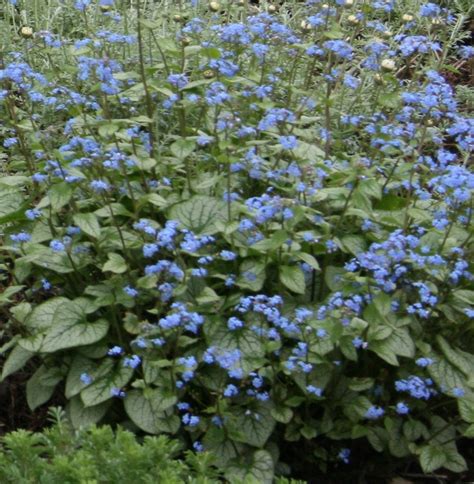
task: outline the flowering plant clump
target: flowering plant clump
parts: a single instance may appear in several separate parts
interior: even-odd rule
[[[270,3],[182,1],[158,8],[146,1],[50,0],[54,16],[42,17],[29,1],[3,1],[3,18],[9,49],[3,51],[0,64],[1,158],[0,214],[3,326],[3,379],[32,361],[37,367],[26,388],[32,410],[48,401],[56,390],[64,394],[74,427],[125,417],[145,433],[177,435],[196,451],[210,451],[227,478],[271,482],[275,474],[305,475],[305,468],[371,470],[371,463],[387,457],[406,466],[415,456],[426,473],[442,467],[458,474],[467,468],[456,441],[474,437],[474,312],[472,200],[474,177],[468,161],[474,145],[474,124],[447,78],[449,62],[470,63],[474,53],[463,42],[463,12],[447,10],[441,3],[349,0]],[[31,27],[27,35],[16,29],[21,14]]]

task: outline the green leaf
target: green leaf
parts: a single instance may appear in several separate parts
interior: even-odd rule
[[[114,360],[104,360],[102,364],[95,373],[92,374],[93,382],[82,391],[80,395],[83,402],[86,407],[97,405],[112,398],[111,390],[115,388],[122,388],[129,382],[132,377],[134,370],[128,367],[124,367],[120,364],[115,364]]]
[[[109,324],[107,320],[101,319],[93,323],[83,322],[84,314],[81,307],[76,303],[69,301],[56,309],[53,319],[53,326],[46,332],[39,351],[46,353],[51,353],[68,348],[88,345],[96,342],[102,339],[108,333]]]
[[[189,156],[194,150],[196,145],[196,142],[197,141],[183,138],[174,142],[170,147],[171,153],[179,159],[182,160]]]
[[[389,440],[389,434],[384,428],[378,427],[372,427],[368,429],[367,438],[369,442],[376,451],[381,452],[385,449],[388,444]]]
[[[70,401],[67,409],[72,426],[76,429],[85,428],[97,424],[105,415],[110,405],[110,402],[104,402],[95,406],[85,407],[79,396],[75,396]]]
[[[458,474],[468,470],[468,466],[463,456],[459,453],[455,447],[445,447],[444,450],[446,454],[446,461],[443,466],[445,468],[453,472]]]
[[[59,210],[67,204],[68,204],[71,198],[73,192],[72,188],[68,183],[64,182],[60,182],[51,186],[50,190],[48,191],[48,195],[51,205],[52,209],[55,211]]]
[[[310,254],[302,252],[295,254],[295,257],[300,260],[308,264],[311,268],[316,270],[320,270],[320,267],[318,262],[315,257]]]
[[[172,207],[169,212],[169,218],[175,220],[179,221],[183,228],[186,228],[196,233],[201,234],[201,233],[212,234],[217,232],[216,223],[220,221],[223,222],[227,220],[227,207],[226,203],[218,199],[201,195],[196,195],[186,201],[177,204]]]
[[[25,176],[18,175],[8,176],[3,176],[3,174],[0,178],[0,185],[13,186],[21,186],[27,184],[29,180],[29,178]],[[0,197],[1,199],[1,195],[0,193]]]
[[[474,373],[474,355],[464,352],[458,349],[453,349],[449,344],[442,336],[438,335],[436,339],[441,350],[448,361],[467,376],[469,376]]]
[[[393,313],[392,308],[392,298],[388,295],[384,293],[380,293],[373,299],[373,303],[375,307],[381,316],[388,316]]]
[[[382,198],[382,187],[376,180],[372,178],[373,179],[367,179],[360,181],[358,188],[365,196],[379,200]]]
[[[261,358],[263,357],[265,353],[263,345],[258,335],[253,331],[247,328],[245,328],[235,331],[229,331],[226,325],[222,325],[218,320],[215,324],[206,326],[206,334],[210,341],[218,348],[222,350],[230,350],[239,349],[244,359],[249,359],[249,360]],[[253,369],[252,367],[249,371]]]
[[[151,204],[160,208],[164,207],[169,204],[168,203],[166,199],[155,193],[151,193],[146,195],[140,199],[140,202],[145,201]]]
[[[119,274],[125,273],[128,269],[127,264],[125,260],[121,255],[114,253],[108,253],[108,260],[102,268],[103,272],[109,271],[114,273]]]
[[[459,412],[463,420],[468,423],[474,424],[474,398],[470,397],[471,398],[465,397],[467,398],[461,398],[457,399]]]
[[[447,394],[451,394],[453,388],[465,388],[466,379],[465,375],[447,360],[439,356],[428,368],[428,371],[430,375],[442,392]]]
[[[14,295],[22,291],[25,286],[21,285],[23,286],[10,286],[2,290],[4,291],[0,294],[0,305],[4,303],[9,303],[11,302],[10,298]]]
[[[358,357],[357,351],[352,342],[353,338],[352,336],[343,336],[339,341],[339,345],[341,350],[345,357],[352,361],[357,361]]]
[[[13,348],[3,366],[2,372],[0,380],[3,380],[10,375],[15,372],[21,369],[34,355],[34,353],[27,350],[18,345]]]
[[[90,359],[80,355],[76,355],[73,359],[67,376],[65,390],[65,395],[68,400],[75,396],[79,394],[86,386],[86,384],[82,382],[80,378],[83,373],[91,374],[97,367],[97,363]]]
[[[277,407],[272,409],[271,412],[271,416],[278,422],[286,424],[290,422],[293,417],[293,411],[288,407],[283,406],[279,406]]]
[[[323,160],[325,155],[323,150],[314,143],[309,143],[299,140],[297,147],[293,150],[293,154],[298,158],[305,160],[310,160],[313,164],[317,159]]]
[[[290,290],[298,294],[304,294],[306,289],[305,278],[303,270],[298,266],[279,266],[279,274],[280,282],[286,287]]]
[[[216,465],[223,468],[229,461],[242,455],[243,453],[244,447],[241,443],[228,439],[223,429],[212,426],[206,433],[202,441],[206,451],[214,456]]]
[[[344,277],[347,271],[341,267],[331,266],[327,266],[324,277],[325,282],[328,287],[332,291],[338,291],[342,289],[345,283],[344,281]]]
[[[137,390],[132,391],[125,397],[125,410],[132,421],[141,429],[149,433],[158,434],[163,432],[174,433],[179,429],[180,422],[178,417],[166,412],[176,403],[177,399],[175,395],[164,395],[162,389],[148,390],[144,392]]]
[[[98,238],[100,236],[101,232],[100,226],[96,215],[92,213],[81,213],[73,216],[74,223],[85,233],[90,236],[94,238]]]
[[[55,253],[48,247],[38,245],[31,250],[23,259],[26,262],[30,262],[39,267],[62,274],[70,273],[74,271],[70,261],[65,253]],[[76,257],[72,254],[73,259]]]
[[[63,305],[71,301],[67,298],[61,297],[56,297],[50,299],[36,307],[34,309],[29,315],[26,320],[25,325],[29,328],[40,331],[47,329],[53,324],[54,315],[57,309]]]
[[[447,460],[447,456],[442,447],[438,445],[426,445],[422,450],[420,456],[420,463],[422,468],[425,473],[430,473],[441,467],[443,467]]]
[[[251,458],[241,458],[226,469],[225,476],[231,482],[239,482],[247,484],[272,484],[274,477],[274,463],[271,454],[265,450],[258,450],[252,454]]]
[[[236,282],[237,285],[242,288],[251,290],[256,292],[261,290],[264,284],[266,275],[265,264],[258,259],[252,259],[245,259],[240,266],[240,275]]]
[[[373,351],[380,357],[389,363],[395,366],[398,366],[397,356],[402,356],[410,358],[413,358],[415,354],[415,346],[411,336],[407,328],[396,328],[389,337],[383,340],[371,342],[369,345],[369,349]]]
[[[342,237],[341,241],[343,249],[347,252],[356,256],[362,252],[366,251],[366,245],[365,240],[362,236],[352,235],[349,235]]]
[[[472,424],[465,430],[463,435],[467,438],[474,439],[474,424]]]
[[[274,250],[280,247],[288,240],[289,236],[287,232],[283,230],[279,230],[273,234],[270,238],[259,241],[252,245],[251,249],[265,252],[269,250]]]
[[[6,188],[2,187],[0,190],[0,218],[2,218],[10,214],[17,212],[20,206],[23,204],[24,200],[22,194],[18,189]],[[0,223],[4,223],[1,220]]]
[[[59,372],[57,367],[47,368],[44,364],[38,368],[38,369],[30,378],[27,383],[26,388],[27,402],[29,407],[32,411],[49,400],[53,394],[56,386],[62,378],[61,374]]]
[[[423,436],[427,434],[427,428],[422,422],[414,420],[409,420],[404,423],[403,428],[403,433],[405,437],[408,441],[413,442],[417,440]]]
[[[275,420],[271,415],[271,410],[269,406],[261,404],[255,409],[249,411],[244,408],[239,408],[235,413],[236,417],[235,426],[235,430],[239,431],[239,436],[236,440],[256,447],[261,448],[265,445],[271,434],[275,426]]]

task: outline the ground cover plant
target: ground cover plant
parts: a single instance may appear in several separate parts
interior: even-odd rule
[[[102,0],[9,1],[2,1],[2,50],[0,59],[1,163],[0,193],[1,285],[3,380],[25,367],[35,368],[27,384],[27,398],[32,411],[55,397],[65,399],[70,422],[77,428],[105,421],[125,423],[138,432],[176,436],[188,450],[211,452],[215,464],[230,481],[271,482],[275,474],[307,478],[317,472],[350,476],[408,470],[466,472],[470,438],[474,437],[472,214],[474,122],[471,117],[472,87],[465,85],[459,94],[450,79],[473,71],[474,48],[466,42],[469,2],[434,3],[411,0],[309,0],[305,2],[193,1],[169,2]]]
[[[41,433],[33,433],[23,430],[18,430],[1,438],[0,467],[0,477],[3,483],[34,484],[40,483],[51,484],[74,484],[124,482],[149,483],[163,482],[173,484],[189,483],[198,484],[207,484],[221,482],[215,468],[211,468],[211,456],[205,453],[197,454],[190,453],[178,459],[180,452],[180,444],[164,436],[147,436],[140,444],[133,433],[120,429],[114,432],[108,425],[97,428],[82,429],[76,432],[71,429],[61,412],[54,411],[59,419],[55,425]]]

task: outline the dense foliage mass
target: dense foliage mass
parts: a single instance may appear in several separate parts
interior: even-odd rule
[[[2,483],[23,484],[70,484],[132,482],[139,484],[149,484],[159,482],[174,484],[190,483],[195,484],[208,484],[220,482],[216,470],[210,466],[211,459],[208,454],[188,454],[179,460],[180,444],[164,436],[155,437],[147,436],[140,444],[131,432],[120,429],[115,432],[109,427],[85,429],[74,432],[62,418],[55,426],[41,433],[32,433],[20,429],[1,438],[0,455],[0,478]]]
[[[106,420],[125,421],[146,433],[175,435],[196,451],[210,451],[227,478],[270,482],[275,474],[305,475],[305,469],[366,468],[380,456],[394,467],[418,460],[426,473],[442,467],[458,474],[467,468],[457,442],[474,436],[474,318],[472,197],[474,177],[468,161],[474,145],[474,122],[446,77],[472,65],[474,48],[462,42],[467,11],[446,9],[441,3],[385,0],[338,0],[272,3],[240,1],[147,2],[119,0],[50,0],[45,12],[38,1],[3,1],[4,46],[0,61],[1,164],[0,221],[2,283],[3,379],[29,364],[35,368],[26,388],[31,409],[47,403],[55,393],[66,396],[68,414],[75,428]]]

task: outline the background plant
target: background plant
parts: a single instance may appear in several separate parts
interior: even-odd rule
[[[467,468],[455,442],[473,436],[472,275],[472,173],[469,166],[474,124],[445,76],[472,63],[473,48],[463,43],[466,9],[453,12],[433,3],[380,1],[286,2],[280,7],[262,1],[259,8],[243,3],[80,1],[64,2],[3,2],[5,39],[0,70],[3,156],[0,201],[3,265],[4,353],[9,352],[2,371],[4,379],[31,360],[38,365],[27,386],[30,408],[45,404],[56,391],[65,394],[73,426],[126,418],[145,433],[177,435],[189,448],[210,450],[228,478],[270,481],[275,473],[304,475],[306,466],[317,464],[323,471],[348,465],[360,472],[358,460],[372,448],[396,466],[418,459],[426,472],[442,467],[460,473]]]

